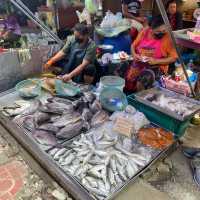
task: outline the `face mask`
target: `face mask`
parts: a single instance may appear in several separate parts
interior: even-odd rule
[[[165,33],[161,32],[159,33],[154,33],[154,37],[157,39],[162,39],[164,37]]]
[[[81,43],[85,40],[84,39],[76,37],[75,36],[75,41],[79,43]]]

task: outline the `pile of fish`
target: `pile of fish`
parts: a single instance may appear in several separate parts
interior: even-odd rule
[[[48,153],[57,163],[64,171],[78,180],[88,191],[92,195],[99,199],[104,199],[110,195],[114,193],[129,180],[135,176],[137,172],[143,168],[153,157],[150,151],[146,151],[142,153],[138,151],[134,151],[134,145],[132,139],[127,138],[111,131],[109,128],[111,122],[106,122],[98,128],[87,133],[74,138],[72,140],[65,143],[62,148],[54,148],[48,151]]]
[[[94,94],[90,92],[86,92],[82,97],[75,101],[70,100],[56,97],[49,98],[45,103],[41,103],[38,99],[31,102],[25,101],[17,101],[14,105],[3,108],[3,113],[8,116],[13,117],[13,121],[24,128],[29,131],[39,144],[47,146],[52,146],[57,145],[61,139],[61,141],[70,139],[78,135],[83,131],[88,131],[92,127],[96,127],[104,122],[109,119],[108,114],[102,110],[101,105]]]
[[[149,94],[145,96],[145,99],[152,102],[154,104],[160,107],[170,111],[174,112],[179,115],[183,117],[190,115],[194,112],[196,111],[197,107],[198,106],[194,104],[185,100],[178,98],[167,95],[162,93],[163,94]],[[200,110],[200,107],[199,108]]]

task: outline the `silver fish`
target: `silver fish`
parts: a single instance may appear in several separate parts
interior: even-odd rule
[[[129,162],[128,163],[126,167],[127,174],[129,179],[130,179],[135,175],[137,171],[135,171],[135,170]]]
[[[61,148],[59,151],[58,150],[54,156],[54,160],[59,160],[60,156],[62,156],[67,150],[65,148]]]
[[[87,163],[88,163],[88,162],[91,158],[93,156],[94,152],[90,152],[84,159],[83,161],[83,165]]]
[[[59,148],[53,148],[52,150],[48,152],[50,156],[51,154],[52,158],[56,153],[58,150],[59,152]]]
[[[98,183],[96,179],[92,177],[88,176],[86,176],[85,179],[87,180],[91,187],[96,188],[98,188]]]
[[[72,164],[71,163],[75,158],[74,154],[71,154],[67,157],[66,157],[64,162],[59,164],[61,164],[61,166]]]
[[[108,171],[108,175],[111,185],[115,186],[116,185],[115,176],[111,168],[109,168]]]
[[[101,125],[103,123],[109,119],[109,115],[104,111],[100,111],[96,113],[91,120],[91,126],[94,127]]]
[[[122,166],[117,163],[116,167],[117,165],[117,169],[118,173],[123,180],[124,181],[128,180],[127,179],[125,171],[123,166]]]

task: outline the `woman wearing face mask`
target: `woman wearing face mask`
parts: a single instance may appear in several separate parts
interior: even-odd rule
[[[177,11],[177,5],[176,0],[169,0],[167,3],[166,7],[167,11],[167,13],[172,29],[172,30],[176,31],[174,30],[179,30],[183,28],[182,14],[181,13]]]
[[[52,66],[55,65],[61,60],[65,58],[66,62],[64,65],[60,78],[67,83],[70,79],[76,82],[85,82],[89,83],[89,84],[93,82],[96,70],[94,64],[94,63],[96,56],[96,46],[94,42],[89,37],[89,31],[86,25],[82,24],[77,24],[74,28],[74,35],[69,37],[68,38],[66,43],[64,47],[53,57],[44,65],[44,70],[50,70],[54,67]],[[87,77],[91,75],[94,77]]]
[[[128,69],[126,75],[126,91],[131,92],[136,91],[137,87],[137,81],[140,76],[146,69],[151,70],[157,80],[159,79],[161,75],[168,73],[168,65],[176,61],[177,57],[176,51],[174,48],[170,38],[166,30],[166,27],[161,16],[158,16],[153,18],[151,25],[151,27],[147,28],[140,32],[137,38],[132,45],[132,52],[134,60],[132,64]]]

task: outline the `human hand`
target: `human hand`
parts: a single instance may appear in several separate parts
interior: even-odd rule
[[[44,71],[48,71],[51,67],[53,63],[52,62],[50,59],[46,64],[43,65],[43,69]]]
[[[136,17],[136,20],[141,23],[144,24],[142,23],[146,22],[146,18],[144,17]]]
[[[134,54],[133,56],[134,60],[139,61],[141,61],[142,57],[138,54]]]
[[[148,63],[151,65],[158,65],[159,63],[158,64],[158,59],[153,58],[149,58]]]
[[[69,82],[72,78],[71,74],[67,74],[63,75],[61,79],[64,81],[62,82]]]

